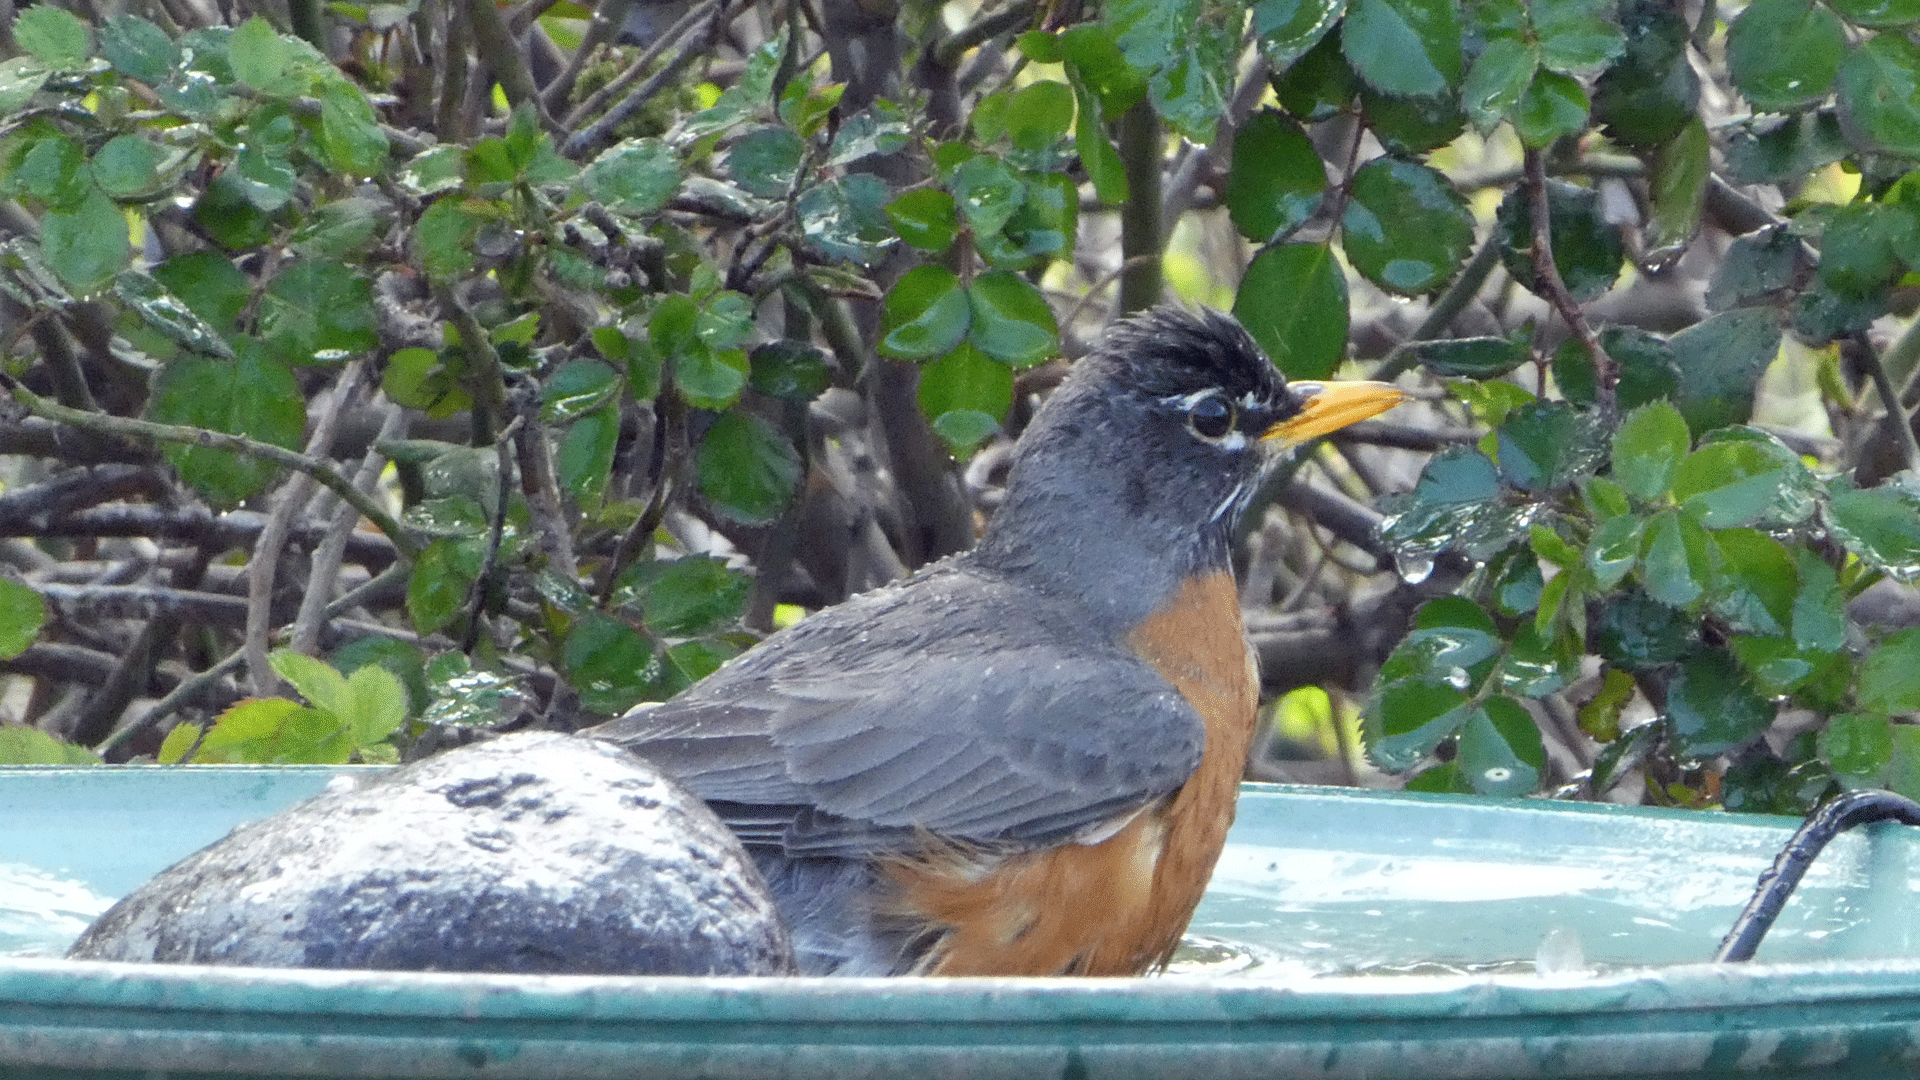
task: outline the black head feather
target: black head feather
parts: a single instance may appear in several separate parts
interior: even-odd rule
[[[1085,375],[1103,377],[1124,388],[1152,398],[1170,397],[1217,387],[1238,401],[1250,397],[1280,411],[1283,418],[1299,408],[1284,379],[1249,333],[1236,320],[1215,310],[1166,304],[1113,324],[1094,351],[1078,362],[1089,369]]]

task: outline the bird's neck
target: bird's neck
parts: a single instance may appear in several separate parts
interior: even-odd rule
[[[1215,521],[1197,533],[1190,522],[1173,523],[1146,515],[1115,514],[1119,501],[1065,488],[1011,491],[970,559],[982,568],[1010,574],[1044,592],[1080,603],[1095,622],[1123,634],[1170,600],[1196,576],[1230,573],[1230,520]]]

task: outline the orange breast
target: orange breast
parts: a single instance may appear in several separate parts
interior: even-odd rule
[[[1180,940],[1224,843],[1253,733],[1258,685],[1231,575],[1225,572],[1191,582],[1130,636],[1126,643],[1180,691],[1206,721],[1203,762],[1185,785],[1161,803],[1147,808],[1098,844],[1071,843],[983,864],[956,850],[892,868],[900,912],[936,937],[918,971],[946,975],[1131,975],[1163,967]]]

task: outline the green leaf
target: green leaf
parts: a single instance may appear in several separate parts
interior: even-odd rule
[[[129,270],[117,274],[113,288],[114,295],[149,327],[191,350],[220,359],[233,359],[234,353],[220,333],[201,319],[195,311],[150,276]]]
[[[29,57],[21,56],[0,61],[0,115],[11,115],[28,105],[46,84],[53,73],[49,67]]]
[[[1895,29],[1908,26],[1920,20],[1920,0],[1834,0],[1832,6],[1846,20],[1859,26],[1876,29]]]
[[[35,728],[7,724],[0,726],[0,765],[44,765],[71,766],[100,764],[101,758],[81,747],[61,741]]]
[[[284,363],[261,356],[258,349],[247,349],[233,362],[187,356],[169,363],[160,374],[149,408],[150,418],[163,423],[180,424],[238,435],[290,449],[298,447],[305,428],[304,394]],[[263,489],[277,474],[279,467],[267,461],[221,450],[168,444],[163,453],[185,480],[216,506],[232,506]]]
[[[1709,134],[1697,116],[1689,119],[1678,134],[1656,152],[1651,163],[1652,214],[1646,242],[1650,248],[1642,261],[1664,260],[1678,255],[1697,232],[1711,173]]]
[[[1673,478],[1673,495],[1684,511],[1714,529],[1758,523],[1785,526],[1797,524],[1812,515],[1817,491],[1814,478],[1791,450],[1767,433],[1749,427],[1718,430],[1680,465]]]
[[[1798,276],[1807,269],[1800,238],[1793,233],[1787,224],[1759,229],[1735,239],[1728,249],[1724,260],[1714,273],[1706,297],[1709,310],[1717,312],[1735,307],[1755,304],[1778,296],[1790,288]]]
[[[622,584],[622,591],[630,591],[638,600],[647,626],[656,633],[667,636],[685,636],[717,632],[733,627],[743,615],[752,591],[752,580],[747,575],[728,569],[723,560],[709,557],[689,557],[636,564]]]
[[[1781,332],[1775,313],[1765,308],[1744,308],[1717,314],[1674,335],[1669,341],[1681,378],[1674,400],[1695,436],[1726,425],[1744,423],[1751,417],[1758,381],[1779,352]]]
[[[348,176],[375,176],[383,171],[389,151],[389,143],[364,92],[340,75],[319,79],[318,94],[321,106],[320,130],[316,143],[329,167]]]
[[[1845,32],[1840,20],[1827,7],[1804,0],[1754,0],[1732,21],[1727,34],[1727,66],[1735,86],[1757,112],[1784,112],[1818,102],[1831,90],[1846,51]]]
[[[619,407],[610,403],[579,416],[569,425],[555,453],[555,467],[561,482],[576,501],[584,505],[597,502],[604,493],[611,471],[620,432]]]
[[[1713,539],[1720,553],[1719,574],[1710,595],[1710,605],[1736,632],[1774,636],[1785,635],[1790,629],[1796,589],[1794,561],[1784,546],[1762,533],[1750,529],[1736,528],[1714,532]]]
[[[434,633],[450,624],[466,607],[471,590],[482,568],[482,554],[470,541],[451,538],[433,540],[417,557],[410,573],[406,601],[409,616],[417,633],[424,634]]]
[[[541,393],[541,417],[544,421],[565,423],[602,407],[612,400],[619,390],[619,382],[615,371],[606,364],[591,360],[574,360],[561,365],[548,379]]]
[[[1285,71],[1300,57],[1322,40],[1346,10],[1346,0],[1256,0],[1251,7],[1252,28],[1261,49],[1274,71]]]
[[[1300,125],[1273,109],[1265,109],[1249,118],[1236,135],[1225,197],[1233,223],[1243,236],[1259,243],[1303,223],[1319,205],[1327,186],[1325,166]]]
[[[1017,150],[1032,153],[1049,151],[1065,138],[1071,126],[1074,104],[1073,92],[1065,82],[1041,78],[1006,95],[1000,118],[1000,131]],[[980,111],[976,109],[975,124],[980,123]]]
[[[1104,205],[1124,205],[1130,196],[1124,165],[1106,133],[1099,96],[1076,80],[1073,85],[1076,104],[1075,131],[1075,146],[1098,200]]]
[[[1420,342],[1413,346],[1414,356],[1436,376],[1478,379],[1494,379],[1506,374],[1530,358],[1530,351],[1525,341],[1490,337],[1475,337]]]
[[[1324,37],[1288,69],[1272,77],[1272,85],[1283,109],[1303,122],[1316,122],[1330,118],[1348,106],[1362,87],[1343,55],[1339,35],[1331,34]]]
[[[1887,717],[1875,714],[1847,713],[1831,717],[1818,736],[1818,751],[1837,775],[1868,786],[1876,785],[1887,772],[1893,757],[1893,733]]]
[[[1884,713],[1899,713],[1920,710],[1920,628],[1909,628],[1890,636],[1864,658],[1859,665],[1856,698],[1862,707]]]
[[[1503,500],[1497,469],[1488,457],[1472,447],[1452,447],[1429,460],[1414,490],[1383,523],[1381,537],[1403,559],[1421,559],[1454,547],[1477,559],[1489,558],[1523,537],[1540,508],[1538,502],[1515,506]]]
[[[744,351],[737,349],[716,350],[696,339],[675,356],[678,387],[689,402],[697,407],[716,410],[731,407],[747,384],[750,366]]]
[[[1474,62],[1463,83],[1461,93],[1463,107],[1477,130],[1487,134],[1513,111],[1534,80],[1539,57],[1537,44],[1517,37],[1501,36],[1491,39]]]
[[[242,701],[218,717],[203,739],[193,759],[196,763],[299,764],[343,764],[350,759],[354,747],[347,727],[329,713],[301,707],[293,701],[280,698],[259,698]]]
[[[1458,597],[1443,597],[1429,602],[1417,613],[1413,630],[1404,638],[1381,668],[1380,678],[1384,683],[1409,678],[1434,678],[1464,691],[1486,676],[1496,655],[1500,652],[1500,641],[1492,620],[1471,601]]]
[[[226,258],[214,252],[194,252],[172,258],[154,269],[152,277],[220,333],[229,333],[251,300],[251,281]]]
[[[1605,459],[1607,435],[1597,418],[1563,402],[1538,402],[1516,408],[1508,414],[1496,433],[1499,472],[1510,483],[1523,491],[1542,493],[1562,488],[1594,472]]]
[[[1651,402],[1669,399],[1676,393],[1679,377],[1670,346],[1658,335],[1632,326],[1610,326],[1599,331],[1598,341],[1618,367],[1617,404],[1621,409],[1632,409]],[[1592,406],[1595,398],[1595,378],[1591,358],[1580,342],[1570,339],[1555,352],[1552,364],[1554,377],[1566,399],[1577,404]]]
[[[1672,663],[1693,652],[1699,646],[1699,619],[1651,598],[1637,589],[1609,594],[1592,631],[1591,640],[1596,652],[1610,663],[1629,671],[1647,671]]]
[[[339,672],[322,660],[286,649],[278,649],[269,654],[269,661],[274,670],[315,708],[329,712],[344,720],[351,708],[347,692],[347,681]]]
[[[1851,52],[1842,63],[1838,77],[1839,101],[1850,126],[1865,149],[1920,159],[1920,47],[1897,32],[1875,35]]]
[[[1468,722],[1474,710],[1469,707],[1467,694],[1444,680],[1429,678],[1408,678],[1385,684],[1377,689],[1364,712],[1369,737],[1368,756],[1382,769],[1393,773],[1410,769]]]
[[[912,132],[903,114],[894,106],[881,102],[846,119],[835,133],[825,164],[830,167],[838,167],[876,155],[888,155],[898,152],[909,143]]]
[[[895,242],[895,234],[884,209],[893,195],[882,180],[870,174],[852,173],[804,189],[794,205],[808,243],[825,256],[869,266],[882,257]]]
[[[950,185],[958,208],[976,235],[994,235],[1002,230],[1026,198],[1026,186],[1009,166],[991,155],[977,154],[960,165],[955,171]]]
[[[1667,713],[1675,734],[1676,749],[1683,757],[1706,757],[1735,750],[1760,737],[1775,717],[1775,707],[1755,691],[1731,656],[1721,651],[1706,651],[1683,659],[1668,687]]]
[[[127,220],[116,204],[96,186],[88,184],[87,195],[72,210],[50,210],[41,218],[41,254],[46,263],[74,293],[83,295],[95,292],[128,266],[132,253]]]
[[[888,293],[882,312],[882,335],[878,348],[882,354],[902,359],[921,360],[943,355],[965,338],[973,318],[971,302],[953,272],[943,267],[929,264],[907,271]]]
[[[1618,228],[1606,219],[1596,191],[1553,180],[1548,183],[1549,237],[1554,263],[1571,295],[1582,301],[1594,299],[1612,287],[1625,260],[1625,249]],[[1503,262],[1511,276],[1538,295],[1544,295],[1532,254],[1532,214],[1524,184],[1511,191],[1497,210],[1495,240],[1501,245]]]
[[[1137,69],[1148,72],[1148,94],[1156,111],[1178,132],[1196,142],[1210,142],[1233,88],[1234,66],[1245,18],[1245,7],[1230,0],[1117,0],[1105,6],[1106,22],[1112,27],[1118,48]]]
[[[1626,20],[1616,14],[1612,0],[1534,0],[1530,5],[1531,22],[1538,40],[1542,65],[1559,72],[1590,72],[1598,69],[1622,54],[1627,44],[1620,24]]]
[[[90,57],[92,49],[91,30],[85,22],[66,10],[48,5],[40,4],[26,7],[19,12],[12,27],[13,38],[19,47],[38,60],[56,69],[71,70],[82,68]]]
[[[1912,248],[1920,231],[1920,222],[1904,207],[1870,203],[1857,203],[1834,209],[1826,224],[1821,246],[1819,273],[1821,282],[1840,295],[1873,299],[1899,279],[1906,268],[1899,250]]]
[[[0,577],[0,659],[10,659],[23,653],[37,638],[46,618],[46,611],[43,599],[35,590],[4,577]]]
[[[1798,180],[1810,172],[1847,157],[1851,150],[1835,113],[1828,109],[1781,117],[1757,117],[1731,122],[1718,130],[1723,141],[1726,164],[1731,178],[1742,184],[1772,184]]]
[[[0,191],[32,197],[58,209],[70,209],[80,206],[94,190],[87,167],[88,161],[84,151],[78,143],[62,134],[51,134],[31,141],[23,152],[12,150],[13,166],[9,175],[0,178]]]
[[[173,40],[156,25],[136,15],[117,14],[108,17],[100,31],[101,54],[114,69],[130,77],[152,85],[160,84],[170,76],[180,60],[178,48]]]
[[[662,209],[680,187],[683,177],[680,157],[662,141],[648,138],[623,140],[599,154],[581,173],[580,184],[589,197],[618,212],[635,215],[650,214]]]
[[[1354,72],[1369,85],[1386,94],[1429,98],[1459,87],[1464,72],[1461,17],[1456,0],[1350,0],[1341,35],[1344,53]]]
[[[956,453],[970,452],[977,443],[995,431],[1011,406],[1014,387],[1013,369],[1005,363],[992,359],[971,345],[963,344],[946,355],[927,364],[922,368],[917,394],[921,413],[937,426],[940,418],[954,412],[970,412],[985,417],[989,426],[969,442],[954,448]],[[948,423],[957,425],[956,433],[962,435],[974,434],[980,426],[975,422],[962,418]]]
[[[984,355],[1018,368],[1033,366],[1056,355],[1058,350],[1058,326],[1044,296],[1031,282],[1009,271],[995,271],[977,277],[966,293],[971,312],[967,333],[968,340]]]
[[[763,126],[741,136],[728,153],[726,163],[727,173],[737,185],[753,194],[771,198],[784,198],[790,189],[805,152],[805,144],[797,133],[785,126]]]
[[[1293,244],[1270,248],[1258,253],[1249,265],[1237,291],[1232,312],[1289,379],[1324,379],[1332,374],[1344,358],[1348,329],[1348,296],[1344,275],[1328,244]]]
[[[1890,484],[1875,489],[1838,491],[1830,496],[1823,517],[1830,531],[1851,552],[1869,564],[1908,581],[1920,574],[1920,501]]]
[[[1590,105],[1585,90],[1577,80],[1568,75],[1542,68],[1536,74],[1512,112],[1512,122],[1524,145],[1537,149],[1548,147],[1558,139],[1581,132],[1586,127]]]
[[[887,213],[902,239],[915,248],[935,252],[947,250],[958,232],[957,208],[953,197],[945,191],[931,188],[923,188],[904,193],[887,206]]]
[[[439,354],[423,347],[398,350],[390,356],[382,380],[382,391],[399,406],[423,410],[432,418],[443,419],[472,407],[472,399],[455,372],[445,367]]]
[[[1691,443],[1686,423],[1676,408],[1667,401],[1657,401],[1636,409],[1625,418],[1614,436],[1612,478],[1631,496],[1644,502],[1653,501],[1665,493],[1675,470],[1688,451]]]
[[[1456,763],[1461,773],[1480,795],[1499,797],[1516,797],[1530,793],[1538,787],[1544,762],[1544,750],[1538,728],[1523,705],[1511,698],[1496,695],[1474,712],[1462,727]]]
[[[1731,638],[1728,644],[1733,654],[1764,695],[1778,697],[1794,693],[1843,662],[1838,652],[1819,652],[1799,649],[1789,640],[1783,637],[1738,635]]]
[[[370,281],[340,261],[302,256],[287,265],[270,283],[261,302],[261,337],[274,355],[289,363],[340,362],[378,347],[379,342]]]
[[[1795,547],[1794,552],[1799,589],[1794,595],[1791,616],[1792,639],[1796,647],[1803,650],[1837,651],[1845,645],[1847,625],[1843,594],[1835,570],[1812,551],[1802,547]]]
[[[696,455],[695,466],[698,490],[720,515],[742,524],[755,525],[768,524],[780,516],[796,491],[801,471],[800,457],[789,439],[766,421],[747,413],[729,412],[717,418],[702,439]]]
[[[1474,241],[1473,217],[1466,203],[1443,175],[1425,166],[1384,157],[1365,165],[1354,175],[1342,223],[1342,244],[1349,259],[1360,273],[1387,290],[1409,296],[1429,292],[1444,284],[1468,258]]]
[[[659,685],[662,674],[661,660],[647,639],[624,623],[599,611],[589,611],[573,623],[561,648],[561,666],[586,709],[604,715],[619,715],[637,703],[662,696]]]
[[[1596,586],[1603,590],[1613,588],[1638,564],[1643,544],[1646,519],[1634,514],[1622,514],[1606,520],[1594,529],[1584,556],[1584,563],[1593,575]]]
[[[229,39],[228,54],[236,77],[257,92],[269,98],[289,98],[310,90],[319,59],[305,42],[279,35],[266,19],[256,14],[235,28]]]
[[[757,345],[750,355],[750,384],[758,392],[789,401],[806,402],[815,399],[833,384],[833,375],[824,352],[809,343],[787,339],[782,339]]]
[[[127,134],[112,138],[96,152],[90,162],[93,178],[107,194],[117,199],[139,199],[158,193],[169,179],[161,174],[170,157],[153,143],[138,135]]]
[[[1673,511],[1665,511],[1654,517],[1647,527],[1646,550],[1643,555],[1642,578],[1647,594],[1656,600],[1677,608],[1688,607],[1703,597],[1716,572],[1713,544],[1705,529],[1693,519]]]
[[[1077,225],[1078,188],[1067,176],[1027,174],[1026,197],[1000,233],[974,236],[976,249],[994,267],[1006,270],[1025,270],[1050,257],[1070,254]]]
[[[406,720],[408,708],[408,693],[397,677],[381,665],[369,663],[358,668],[346,680],[344,710],[335,710],[341,719],[345,720],[351,733],[356,749],[374,746],[391,736]]]

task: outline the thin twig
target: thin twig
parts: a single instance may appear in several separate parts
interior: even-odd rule
[[[1429,309],[1426,316],[1405,342],[1395,345],[1373,377],[1390,381],[1414,366],[1417,361],[1415,346],[1438,337],[1479,293],[1501,258],[1499,246],[1491,234],[1482,244],[1461,272]]]
[[[1618,366],[1600,343],[1558,272],[1551,249],[1548,189],[1543,156],[1537,149],[1525,151],[1525,166],[1532,230],[1532,256],[1538,281],[1546,289],[1549,302],[1565,321],[1574,337],[1588,354],[1595,371],[1595,404],[1601,416],[1609,420],[1617,414]]]
[[[352,507],[343,502],[331,507],[333,519],[314,553],[300,610],[289,635],[289,647],[300,654],[313,655],[317,649],[324,610],[338,580],[341,567],[358,518]],[[406,411],[382,399],[377,406],[384,414],[379,433],[366,452],[354,481],[356,488],[370,492],[377,482],[387,460],[375,448],[403,436],[410,419]]]
[[[606,104],[645,74],[650,65],[668,48],[685,36],[710,14],[719,0],[703,0],[691,8],[665,32],[648,45],[634,61],[616,77],[600,88],[569,112],[563,121],[570,130],[577,129]]]
[[[1864,365],[1888,415],[1888,420],[1900,437],[1908,469],[1920,474],[1920,441],[1916,440],[1911,417],[1907,414],[1880,355],[1863,334],[1857,334],[1854,339],[1858,347],[1853,355],[1856,360]]]
[[[12,389],[13,399],[31,414],[87,431],[157,442],[172,443],[226,451],[262,459],[303,472],[344,499],[379,528],[393,544],[400,559],[411,563],[419,548],[396,519],[369,497],[362,494],[328,462],[317,460],[297,452],[242,436],[70,409],[45,400],[16,383]]]

